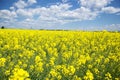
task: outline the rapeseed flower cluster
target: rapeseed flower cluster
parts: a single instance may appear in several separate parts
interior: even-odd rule
[[[93,80],[94,78],[93,74],[88,70],[87,71],[85,77],[84,75],[84,80]]]
[[[6,60],[6,58],[0,58],[0,67],[4,67]]]
[[[26,71],[22,69],[16,68],[14,68],[13,72],[12,70],[12,74],[9,79],[10,80],[30,80],[29,75],[30,74]]]

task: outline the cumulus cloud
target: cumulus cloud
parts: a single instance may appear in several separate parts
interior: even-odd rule
[[[16,12],[7,10],[0,10],[0,19],[11,19],[17,17],[17,16]]]
[[[16,12],[18,16],[19,14],[20,18],[22,16],[28,18],[26,17],[32,18],[33,14],[27,10],[25,9],[18,9]]]
[[[82,6],[87,8],[91,8],[96,9],[102,8],[108,5],[112,0],[79,0],[79,2],[81,5]]]
[[[14,3],[14,7],[21,8],[19,9],[27,7],[36,3],[38,2],[35,0],[29,0],[26,2],[23,0],[19,0],[19,1]]]
[[[24,2],[26,1],[20,0],[19,1],[14,3],[14,6],[18,8],[25,8],[27,5],[28,4]]]
[[[28,3],[30,5],[35,4],[33,3],[37,3],[37,1],[36,0],[28,0],[27,4]]]
[[[13,7],[9,7],[11,8],[9,9],[14,11],[15,9],[15,7],[11,6]]]
[[[119,12],[120,14],[120,8],[115,8],[111,6],[110,7],[106,7],[102,8],[102,11],[108,13],[118,13]]]

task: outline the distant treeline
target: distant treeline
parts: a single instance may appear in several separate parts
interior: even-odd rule
[[[38,30],[43,30],[54,31],[72,31],[70,30],[59,29],[40,29]]]
[[[61,29],[38,29],[40,30],[53,31],[80,31],[87,32],[85,31],[90,32],[102,32],[100,31],[105,32],[120,32],[120,31],[113,31],[101,30],[96,31],[92,30],[94,31],[86,30],[73,30]]]

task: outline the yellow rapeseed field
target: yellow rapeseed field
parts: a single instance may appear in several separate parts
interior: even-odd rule
[[[19,30],[1,29],[0,32],[0,80],[120,80],[120,33],[118,32],[110,32],[106,31],[96,32],[73,31],[50,31],[30,30]]]

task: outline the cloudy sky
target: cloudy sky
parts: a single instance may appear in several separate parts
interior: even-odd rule
[[[120,30],[120,0],[0,0],[0,26],[3,26],[13,28],[22,28],[45,29],[63,29],[90,30],[104,30],[102,29],[111,30]]]

